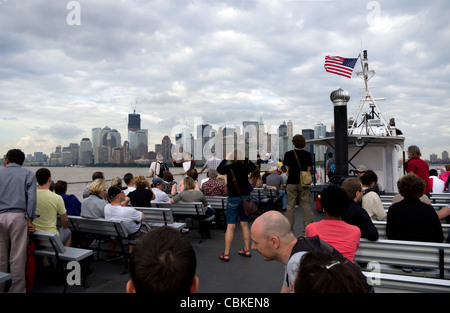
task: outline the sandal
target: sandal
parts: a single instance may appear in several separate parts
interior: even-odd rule
[[[219,259],[225,262],[229,262],[229,254],[220,254]]]
[[[248,250],[242,249],[238,251],[238,254],[242,256],[248,257],[252,257],[251,256],[250,250]]]

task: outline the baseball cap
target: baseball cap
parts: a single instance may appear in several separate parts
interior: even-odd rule
[[[362,173],[366,171],[367,170],[366,166],[362,165],[358,165],[356,169],[356,171]]]
[[[113,186],[108,188],[108,196],[112,198],[113,198],[119,194],[124,190],[128,188],[127,187]]]
[[[155,186],[160,184],[163,185],[168,185],[168,183],[162,179],[160,178],[155,178],[153,181],[153,183]]]

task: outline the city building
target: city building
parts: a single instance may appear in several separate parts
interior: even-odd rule
[[[314,137],[315,139],[319,138],[323,138],[326,137],[326,126],[321,123],[317,123],[314,127]],[[323,161],[325,160],[326,146],[322,146],[316,145],[315,147],[315,151],[316,161]]]
[[[93,163],[94,161],[93,148],[92,143],[89,138],[82,138],[81,143],[80,141],[79,158],[79,165],[89,165]]]

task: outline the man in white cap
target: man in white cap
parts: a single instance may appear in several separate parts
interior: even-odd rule
[[[367,169],[366,166],[362,165],[358,165],[355,172],[358,178],[359,178],[364,174]]]

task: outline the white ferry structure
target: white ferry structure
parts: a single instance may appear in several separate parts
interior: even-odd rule
[[[364,82],[365,86],[356,115],[347,119],[347,146],[348,150],[343,152],[346,159],[346,165],[344,171],[339,178],[344,179],[349,176],[353,176],[358,165],[363,165],[372,170],[378,175],[378,183],[381,187],[381,191],[388,193],[397,193],[397,181],[403,175],[404,161],[404,143],[405,139],[400,130],[395,127],[395,118],[386,119],[375,102],[386,99],[373,97],[368,84],[370,79],[375,75],[375,70],[369,70],[367,54],[367,50],[363,50],[363,56],[359,55],[361,62],[362,71],[356,73]],[[311,144],[329,146],[335,149],[335,158],[339,158],[339,143],[337,139],[337,130],[338,128],[335,110],[335,136],[308,140],[306,141]],[[333,92],[330,97],[335,105],[346,105],[351,96],[345,91],[340,89]]]

